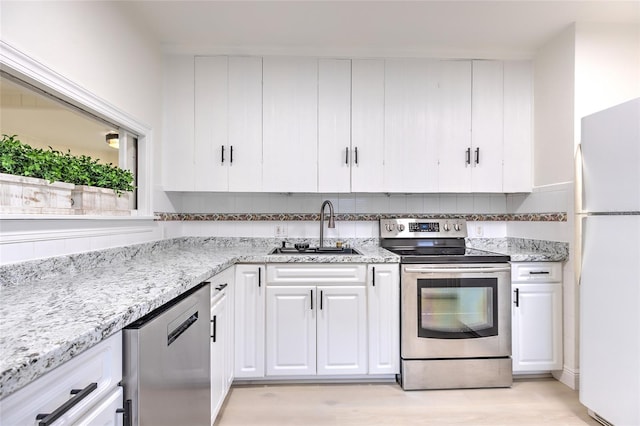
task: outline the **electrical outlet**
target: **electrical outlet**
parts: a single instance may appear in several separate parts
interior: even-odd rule
[[[476,225],[475,232],[476,230],[476,236],[478,237],[482,237],[483,235],[483,229],[482,225]]]
[[[274,228],[274,236],[277,237],[287,237],[287,225],[283,223],[279,224],[276,224]]]

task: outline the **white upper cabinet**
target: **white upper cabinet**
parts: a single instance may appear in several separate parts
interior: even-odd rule
[[[351,148],[351,61],[346,59],[320,59],[318,73],[318,192],[350,192]]]
[[[532,192],[532,145],[533,75],[532,64],[529,60],[504,62],[504,153],[503,176],[503,192],[507,193],[516,192]]]
[[[199,191],[261,191],[262,145],[262,59],[254,57],[216,57],[195,57],[195,127],[194,190]]]
[[[190,56],[167,56],[164,60],[164,93],[162,159],[162,179],[163,189],[167,191],[194,191],[194,58]]]
[[[434,192],[438,190],[438,180],[437,155],[438,143],[436,136],[437,113],[439,109],[436,100],[436,88],[434,74],[436,61],[421,59],[393,59],[385,61],[384,175],[385,180],[382,190],[386,192]]]
[[[384,60],[354,60],[352,61],[351,104],[351,151],[348,159],[351,166],[351,192],[380,192],[384,181],[384,152],[385,76],[385,65]]]
[[[288,58],[264,57],[263,62],[263,190],[267,192],[318,192],[318,59],[304,57]]]
[[[439,145],[438,158],[438,191],[443,192],[449,192],[468,191],[471,185],[471,97],[472,68],[471,61],[462,60],[458,61],[440,61],[436,75],[438,91],[437,99],[439,104],[438,115],[437,136]]]
[[[499,61],[473,61],[472,98],[472,127],[471,162],[472,176],[470,192],[502,192],[503,129],[503,63]]]

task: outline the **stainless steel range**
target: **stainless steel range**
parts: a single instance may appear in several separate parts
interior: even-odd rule
[[[474,249],[466,248],[467,227],[465,220],[421,219],[380,219],[381,246],[401,256],[401,384],[404,390],[494,387],[509,387],[512,383],[511,339],[511,293],[509,256]]]

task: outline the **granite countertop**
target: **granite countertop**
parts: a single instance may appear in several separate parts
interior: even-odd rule
[[[10,394],[125,327],[129,324],[235,263],[280,263],[303,262],[326,263],[399,263],[399,257],[379,247],[377,239],[347,240],[349,245],[358,249],[363,255],[267,255],[270,250],[280,245],[280,240],[252,238],[179,238],[157,242],[0,266],[0,288],[2,300],[0,307],[0,399]],[[511,255],[513,261],[553,261],[566,259],[542,248],[475,239],[469,246]]]
[[[363,255],[266,255],[278,243],[270,242],[257,244],[249,239],[182,238],[174,240],[70,256],[65,256],[0,267],[0,288],[2,300],[0,311],[0,399],[8,395],[116,332],[132,322],[235,263],[315,262],[320,263],[398,263],[398,257],[374,244],[354,245]]]

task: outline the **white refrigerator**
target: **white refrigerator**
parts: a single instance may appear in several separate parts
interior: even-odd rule
[[[576,228],[579,239],[576,248],[581,259],[579,272],[580,316],[580,377],[579,398],[594,418],[618,426],[640,426],[640,98],[582,118],[580,155],[577,156],[576,203]]]

